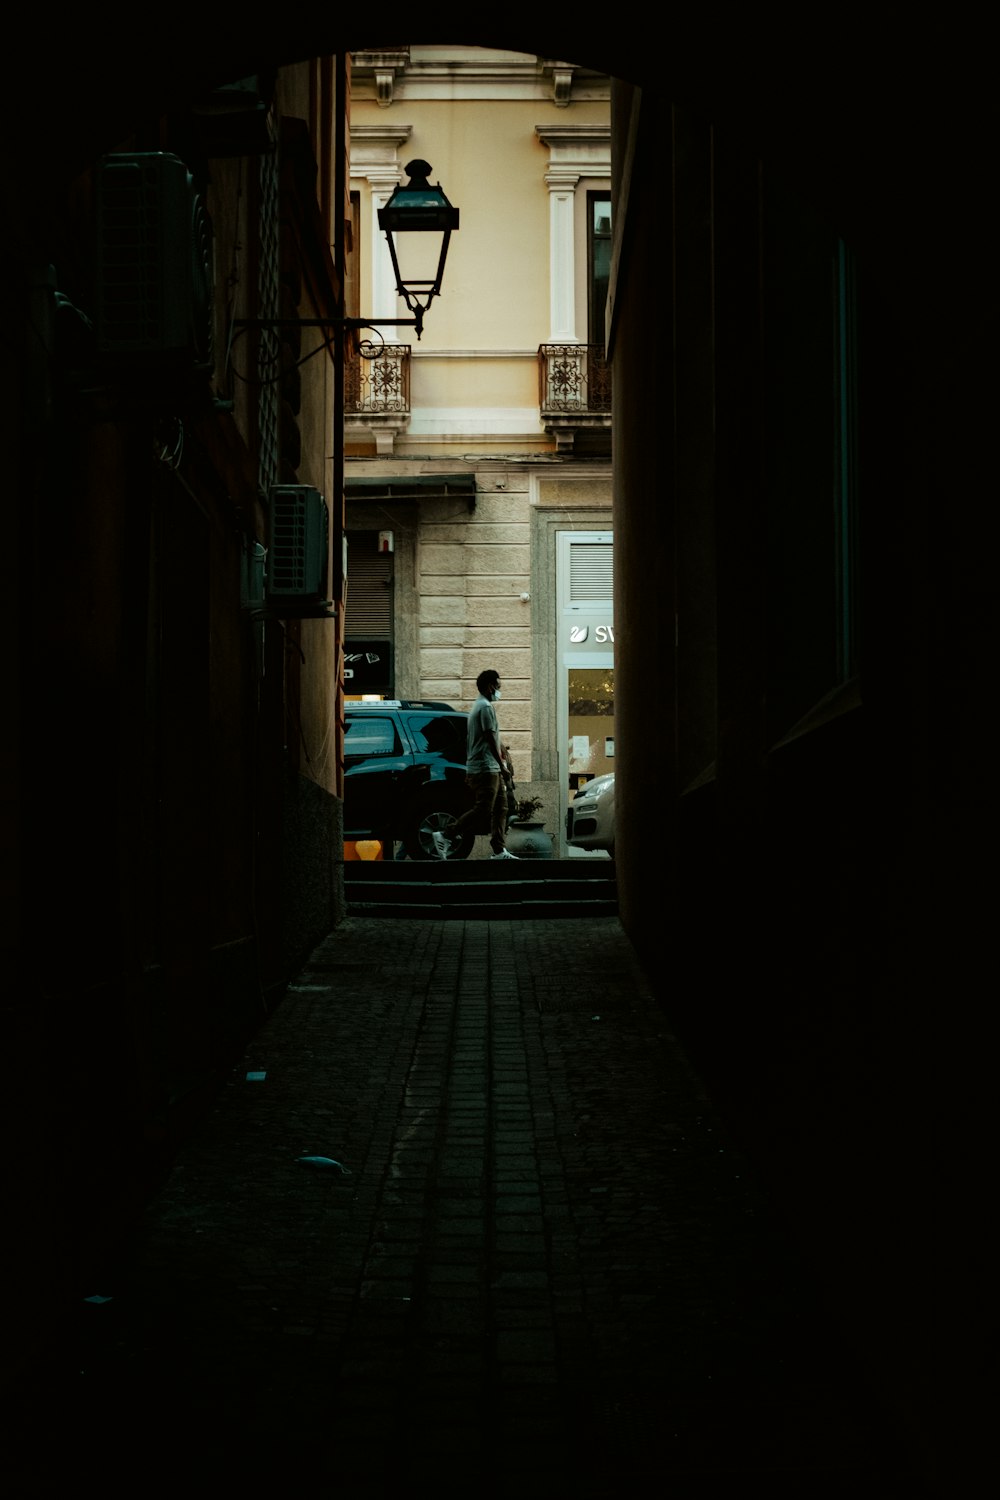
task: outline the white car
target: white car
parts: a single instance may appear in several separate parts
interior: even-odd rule
[[[604,850],[613,858],[615,838],[614,830],[615,776],[613,772],[594,777],[580,787],[567,811],[566,838],[569,846],[590,851]]]

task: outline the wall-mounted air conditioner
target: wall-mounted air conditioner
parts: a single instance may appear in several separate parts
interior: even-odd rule
[[[328,576],[329,520],[325,498],[310,486],[287,485],[272,487],[269,492],[270,516],[270,539],[266,567],[266,597],[271,604],[318,604],[328,602]]]
[[[98,354],[115,369],[160,369],[165,365],[185,372],[210,370],[212,363],[214,277],[211,229],[204,203],[184,162],[170,153],[109,154],[99,161],[96,188],[97,222],[97,270],[96,321]]]

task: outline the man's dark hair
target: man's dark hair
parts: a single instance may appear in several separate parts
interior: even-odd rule
[[[492,669],[487,669],[480,673],[476,680],[476,685],[479,692],[487,696],[495,690],[499,681],[499,673]]]

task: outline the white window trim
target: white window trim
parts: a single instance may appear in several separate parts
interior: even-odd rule
[[[549,152],[549,165],[544,178],[550,197],[549,281],[550,293],[550,331],[548,343],[579,343],[576,331],[577,273],[575,248],[576,192],[581,179],[611,179],[611,124],[575,123],[535,127],[536,136]]]
[[[386,203],[397,185],[403,180],[404,172],[398,160],[400,148],[406,144],[412,133],[412,125],[402,125],[391,128],[379,125],[352,127],[350,149],[350,175],[352,183],[367,182],[369,193],[368,211],[370,215],[369,276],[369,297],[361,315],[367,317],[393,319],[398,316],[398,300],[388,243],[378,229],[378,212]],[[394,341],[397,332],[390,326],[380,326],[377,331],[388,341]]]

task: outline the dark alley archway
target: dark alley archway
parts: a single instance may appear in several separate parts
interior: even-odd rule
[[[968,1266],[982,1237],[986,1080],[980,976],[991,971],[980,851],[994,808],[983,707],[993,681],[993,516],[998,290],[992,263],[997,106],[982,26],[958,9],[931,33],[858,10],[796,21],[745,10],[723,22],[670,12],[611,35],[576,37],[518,5],[470,42],[578,59],[612,74],[616,231],[610,342],[614,366],[616,725],[621,786],[618,864],[622,926],[671,1019],[761,1161],[872,1379],[905,1427],[913,1453],[943,1494],[978,1445],[981,1349],[967,1356],[963,1330],[980,1326],[985,1279]],[[14,472],[7,503],[17,578],[5,601],[6,659],[18,711],[8,777],[13,808],[6,946],[18,996],[15,1031],[29,1099],[20,1118],[48,1127],[89,1103],[67,1055],[57,1081],[40,1045],[47,1036],[84,1038],[126,1074],[163,1019],[157,981],[135,967],[129,900],[139,875],[129,791],[147,748],[132,733],[136,690],[115,696],[135,652],[129,625],[148,611],[136,577],[117,597],[111,565],[79,584],[77,559],[98,533],[110,559],[145,554],[126,468],[139,443],[125,433],[116,489],[82,460],[66,484],[38,419],[40,289],[47,266],[68,264],[85,276],[89,249],[76,234],[94,160],[141,128],[151,140],[207,86],[311,56],[351,50],[334,17],[241,19],[203,6],[193,20],[175,12],[142,57],[110,46],[88,21],[68,23],[11,81],[3,254],[11,333],[5,347],[4,439]],[[838,675],[809,660],[810,697],[795,674],[814,641],[805,623],[832,612],[834,505],[826,509],[827,413],[800,396],[816,373],[801,356],[830,335],[797,273],[827,230],[856,258],[859,292],[856,423],[860,553],[857,575],[858,671]],[[114,414],[73,411],[81,452],[113,445]],[[107,809],[79,794],[79,766],[105,766],[100,789],[122,797]],[[55,983],[38,966],[68,924],[77,937]],[[52,871],[107,870],[76,902]],[[656,879],[651,879],[647,792],[661,790]],[[821,571],[802,579],[801,539],[830,542]],[[201,616],[184,617],[181,647],[203,664]],[[44,1159],[17,1169],[19,1203],[44,1179]],[[221,491],[242,481],[243,455],[226,452]],[[409,25],[395,6],[380,21],[398,35]],[[172,690],[195,692],[179,656]],[[46,1218],[38,1235],[49,1246],[65,1229]],[[188,978],[213,994],[208,964]],[[86,896],[98,919],[78,918]]]

